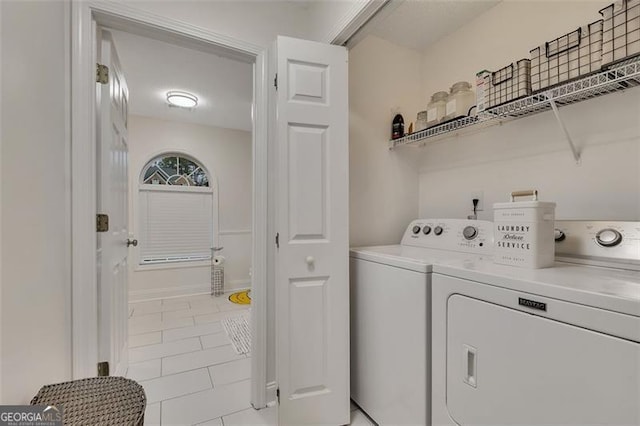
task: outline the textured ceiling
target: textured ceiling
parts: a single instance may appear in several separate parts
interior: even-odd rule
[[[186,48],[119,31],[111,31],[130,92],[130,113],[175,121],[186,122],[251,131],[251,115],[253,72],[253,65],[191,49]],[[195,94],[199,99],[199,106],[191,111],[183,109],[167,107],[166,92],[171,90],[180,90]]]
[[[385,7],[395,8],[383,18],[371,21],[371,27],[367,29],[368,33],[374,35],[398,45],[420,51],[424,50],[444,36],[454,31],[500,2],[495,0],[392,0],[391,4]],[[470,44],[476,40],[469,40]]]
[[[130,113],[164,119],[251,131],[252,76],[252,65],[206,52],[186,48],[136,35],[111,30],[130,91]],[[454,31],[480,14],[497,4],[498,0],[392,0],[386,13],[381,13],[364,28],[363,32],[375,35],[396,44],[421,51],[444,36]],[[182,90],[195,94],[199,99],[199,106],[191,111],[168,107],[164,96],[168,90]]]

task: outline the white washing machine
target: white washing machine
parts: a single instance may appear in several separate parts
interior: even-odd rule
[[[350,251],[351,361],[351,397],[378,425],[428,425],[430,420],[430,370],[430,306],[432,265],[437,262],[445,263],[480,258],[491,254],[493,243],[493,223],[484,221],[439,219],[414,221],[408,226],[400,245],[355,248]]]
[[[470,260],[434,266],[432,285],[432,371],[432,421],[434,425],[639,425],[640,418],[640,222],[615,222],[557,221],[556,263],[554,268],[531,270],[492,264],[486,260]]]

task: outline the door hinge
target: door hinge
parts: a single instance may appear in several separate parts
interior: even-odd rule
[[[276,246],[279,250],[279,233],[277,233],[275,239]]]
[[[278,88],[278,76],[276,72],[274,80],[274,86],[277,92]]]
[[[276,397],[277,403],[279,406],[280,402],[280,390],[278,387],[276,390]]]
[[[98,376],[101,377],[109,376],[109,363],[106,361],[102,361],[104,362],[99,362],[97,365],[98,372]]]
[[[96,231],[99,232],[107,232],[109,229],[109,216],[106,214],[97,214],[96,217]]]
[[[96,82],[102,84],[108,84],[109,80],[109,68],[105,65],[100,64],[96,64]]]

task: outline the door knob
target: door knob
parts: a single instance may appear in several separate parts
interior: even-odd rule
[[[126,243],[127,245],[127,247],[132,246],[137,247],[138,243],[138,240],[136,239],[127,239]]]
[[[307,256],[305,260],[306,260],[306,263],[310,266],[314,264],[315,260],[316,259],[312,256]]]

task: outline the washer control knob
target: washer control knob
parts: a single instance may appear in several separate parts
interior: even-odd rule
[[[466,240],[471,240],[475,238],[478,234],[477,228],[473,226],[466,226],[463,230],[463,235]]]
[[[419,225],[418,227],[417,225],[412,228],[412,230],[413,234],[417,234],[419,233],[421,229]]]
[[[560,242],[565,240],[566,238],[566,236],[564,232],[559,229],[556,228],[554,231],[554,238],[556,242]]]
[[[428,226],[424,226],[422,230],[425,235],[429,235],[430,234],[432,229],[431,227],[427,225]]]
[[[440,226],[436,226],[434,229],[434,234],[438,236],[442,234],[443,232],[443,228]]]
[[[601,230],[596,234],[596,242],[600,245],[604,247],[610,247],[617,246],[622,240],[622,236],[619,231],[609,228]]]

